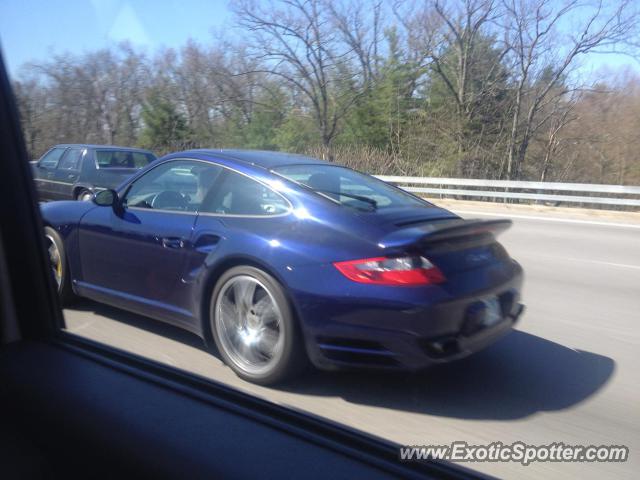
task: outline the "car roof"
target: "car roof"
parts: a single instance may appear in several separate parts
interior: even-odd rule
[[[214,158],[222,158],[228,160],[240,162],[263,168],[267,170],[287,165],[308,164],[330,164],[328,162],[307,156],[296,154],[272,151],[251,150],[229,149],[221,149],[217,150],[209,149],[197,149],[184,153],[196,153]]]
[[[127,147],[112,145],[85,144],[76,144],[70,143],[72,144],[58,144],[53,146],[52,148],[63,147],[80,147],[94,149],[105,149],[116,150],[131,151],[148,153],[152,153],[151,151],[144,149],[132,147]]]

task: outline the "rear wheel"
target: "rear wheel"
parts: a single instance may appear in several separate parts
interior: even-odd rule
[[[56,284],[58,294],[62,304],[65,305],[70,303],[76,298],[71,286],[71,281],[64,246],[62,240],[57,232],[52,227],[45,227],[45,239],[49,261],[51,271]]]
[[[217,347],[226,364],[231,367],[238,376],[251,382],[263,384],[274,384],[290,378],[301,370],[307,364],[302,339],[282,287],[273,277],[254,267],[242,266],[232,268],[223,274],[214,289],[210,310],[211,329]]]

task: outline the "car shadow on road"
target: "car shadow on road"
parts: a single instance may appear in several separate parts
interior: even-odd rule
[[[365,371],[343,372],[323,372],[310,369],[301,376],[278,389],[305,395],[339,397],[351,403],[446,417],[483,420],[509,420],[521,418],[540,412],[565,409],[586,400],[606,384],[615,371],[615,363],[611,358],[586,351],[576,350],[522,331],[514,331],[498,342],[481,352],[453,363],[440,365],[419,373]],[[182,329],[145,317],[93,302],[83,300],[73,308],[79,311],[85,310],[171,339],[204,351],[209,351],[199,337]]]
[[[120,322],[182,343],[189,346],[206,351],[207,350],[202,339],[198,336],[186,330],[157,320],[104,304],[85,299],[79,299],[69,309],[79,312],[85,311],[92,312],[96,315]]]
[[[312,372],[286,388],[299,394],[338,396],[352,403],[439,416],[483,420],[509,420],[521,418],[540,412],[565,409],[585,400],[604,386],[614,373],[615,363],[611,358],[586,351],[575,350],[534,335],[520,331],[514,331],[498,342],[481,352],[453,363],[440,365],[419,373],[325,372]]]

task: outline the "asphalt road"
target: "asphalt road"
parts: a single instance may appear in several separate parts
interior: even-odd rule
[[[220,360],[206,351],[196,336],[146,318],[87,301],[64,311],[69,331],[226,383],[281,404],[308,411],[403,444],[445,444],[462,440],[472,444],[524,442],[530,444],[558,443],[592,445],[627,445],[632,451],[627,463],[537,463],[526,467],[513,463],[478,463],[466,465],[496,476],[512,478],[604,478],[637,478],[640,462],[640,225],[627,226],[618,218],[612,226],[586,221],[522,214],[514,217],[514,227],[501,238],[511,255],[522,263],[526,273],[524,300],[528,309],[516,331],[488,349],[462,361],[417,374],[328,373],[311,372],[286,388],[272,389],[255,386],[239,380]],[[495,209],[482,212],[462,210],[466,218],[505,214]]]

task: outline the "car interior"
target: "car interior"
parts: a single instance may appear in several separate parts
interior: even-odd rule
[[[220,214],[243,215],[264,215],[270,213],[265,206],[264,197],[267,193],[266,188],[256,182],[241,175],[224,172],[226,175],[222,182],[216,186],[220,188],[211,189],[210,194],[204,199],[201,209],[205,211]]]
[[[62,331],[63,318],[46,257],[42,224],[15,105],[5,71],[0,58],[0,149],[5,173],[0,177],[0,420],[0,478],[109,478],[131,476],[166,478],[297,478],[479,478],[475,472],[444,462],[430,461],[399,463],[397,445],[320,418],[274,404],[217,383]],[[233,196],[229,208],[252,208]]]

